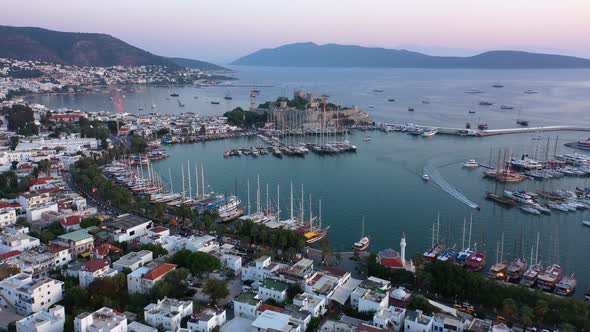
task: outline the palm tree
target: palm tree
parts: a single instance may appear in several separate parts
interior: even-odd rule
[[[526,327],[527,326],[531,325],[533,322],[534,312],[533,314],[533,309],[528,306],[522,306],[520,310],[520,315],[522,324]]]

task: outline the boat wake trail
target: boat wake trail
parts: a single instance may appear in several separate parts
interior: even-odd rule
[[[424,168],[424,174],[428,174],[432,182],[433,182],[444,191],[471,208],[479,209],[478,205],[469,199],[450,184],[442,177],[436,168],[431,165],[426,165]]]

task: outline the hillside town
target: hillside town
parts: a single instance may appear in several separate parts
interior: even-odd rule
[[[177,84],[188,85],[212,85],[231,78],[198,69],[184,68],[173,70],[167,67],[154,65],[133,67],[129,66],[100,67],[67,65],[28,60],[21,60],[0,58],[0,102],[14,95],[37,93],[53,93],[96,92],[100,86],[119,85],[173,85]]]

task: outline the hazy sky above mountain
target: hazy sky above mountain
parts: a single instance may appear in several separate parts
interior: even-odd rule
[[[226,62],[261,48],[268,48],[294,42],[338,43],[391,48],[403,47],[436,55],[468,55],[491,49],[514,49],[567,54],[590,57],[590,44],[587,37],[590,32],[590,1],[585,0],[357,0],[116,0],[89,1],[85,0],[1,0],[0,25],[33,26],[64,31],[108,33],[134,45],[160,55],[189,57],[220,62]]]

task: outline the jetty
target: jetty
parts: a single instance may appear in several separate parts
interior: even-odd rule
[[[408,127],[424,129],[436,129],[438,134],[463,136],[482,137],[489,136],[526,133],[534,133],[556,131],[577,131],[590,132],[590,127],[574,126],[549,126],[527,127],[512,128],[490,129],[486,129],[482,130],[478,129],[471,129],[447,127],[431,126],[415,124],[405,124],[379,123],[376,128],[386,131],[404,131],[402,130],[391,130],[388,128],[408,128]]]

